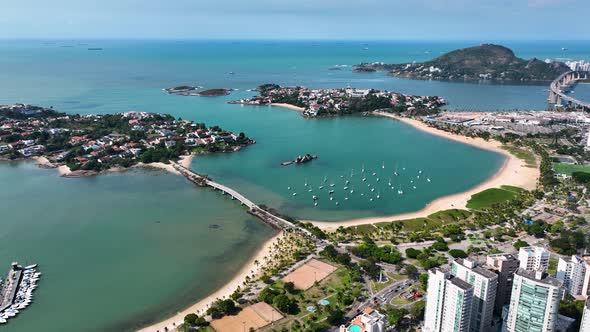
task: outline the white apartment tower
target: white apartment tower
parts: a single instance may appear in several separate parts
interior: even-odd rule
[[[586,300],[586,301],[583,312],[580,328],[579,332],[590,332],[590,300]]]
[[[565,292],[575,297],[583,294],[584,284],[586,277],[586,264],[585,260],[578,256],[573,255],[571,258],[559,258],[556,276],[556,279],[562,282]]]
[[[473,297],[471,313],[470,325],[469,332],[475,332],[486,331],[490,328],[493,314],[495,301],[497,293],[498,278],[497,274],[481,267],[474,261],[467,259],[456,259],[451,266],[451,275],[464,281],[473,286]]]
[[[462,280],[451,276],[450,272],[439,269],[433,269],[428,272],[429,276],[426,303],[425,321],[423,331],[428,332],[468,332],[470,324],[473,295],[473,286]]]
[[[524,247],[520,248],[518,258],[520,262],[520,268],[528,270],[541,270],[545,271],[548,267],[549,261],[549,252],[545,248],[541,247],[532,246],[530,247]]]
[[[513,287],[508,314],[506,320],[506,331],[511,332],[554,332],[558,317],[559,303],[563,296],[562,282],[561,282],[541,271],[536,271],[526,270],[521,268],[516,272],[513,283]]]

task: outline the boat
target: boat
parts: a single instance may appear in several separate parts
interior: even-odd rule
[[[325,186],[319,186],[319,188],[321,191],[324,187]]]
[[[331,202],[333,199],[333,197],[331,195],[329,199],[330,199]]]
[[[385,165],[383,161],[382,164],[382,169],[385,169]]]
[[[334,184],[330,184],[330,187],[334,187],[336,185]]]
[[[376,190],[373,188],[371,188],[371,192],[374,192]]]
[[[316,202],[315,201],[314,206],[317,206],[319,204]]]
[[[329,193],[329,194],[333,194],[334,192],[334,190],[330,190]]]
[[[416,189],[416,186],[413,186],[413,189]]]
[[[365,182],[366,180],[366,178],[363,178],[362,181]]]
[[[380,180],[380,178],[377,178],[376,181],[379,182]]]
[[[348,190],[348,187],[344,187],[343,190]]]
[[[30,270],[36,268],[37,266],[37,264],[34,264],[32,265],[27,266],[23,269],[27,270]]]
[[[291,187],[288,187],[288,190],[291,190]]]
[[[395,173],[394,171],[394,176],[398,176],[397,170]]]
[[[317,200],[318,199],[317,196],[314,195],[312,198],[313,200]]]
[[[293,193],[292,196],[296,196],[297,194],[298,193]]]
[[[422,170],[419,170],[419,174],[422,174]]]
[[[315,159],[317,159],[317,156],[315,155],[306,154],[302,157],[303,156],[299,156],[293,161],[297,164],[301,164],[309,162]]]
[[[347,200],[350,198],[346,197],[343,199]]]
[[[371,174],[374,176],[376,176],[376,173],[374,172]]]
[[[341,203],[337,202],[336,201],[336,205],[339,205]]]
[[[425,179],[428,181],[426,182],[431,182],[431,179],[429,178]]]

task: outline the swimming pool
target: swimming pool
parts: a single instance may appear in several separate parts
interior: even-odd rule
[[[348,327],[348,331],[353,332],[362,332],[362,328],[358,325],[354,324]]]

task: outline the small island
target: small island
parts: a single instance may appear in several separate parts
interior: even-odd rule
[[[22,104],[0,105],[0,160],[16,160],[28,158],[43,159],[45,167],[66,167],[68,176],[77,176],[94,175],[100,172],[120,168],[127,168],[140,164],[162,163],[167,164],[182,157],[196,154],[237,151],[246,146],[256,143],[243,133],[235,134],[216,126],[208,127],[204,124],[175,118],[170,115],[144,112],[129,112],[117,114],[91,115],[73,115],[57,112],[50,108]]]
[[[437,113],[440,108],[447,103],[443,98],[435,96],[416,96],[372,89],[341,88],[337,89],[319,89],[315,90],[300,86],[290,87],[284,87],[274,84],[266,84],[256,88],[260,95],[247,99],[243,99],[230,102],[232,104],[261,105],[273,105],[291,108],[302,112],[303,116],[308,117],[337,116],[360,113],[367,113],[379,110],[383,112],[402,113],[416,115],[425,115]]]
[[[218,88],[205,90],[201,91],[196,91],[203,88],[202,86],[177,86],[179,87],[167,88],[163,90],[170,94],[184,96],[197,96],[208,97],[225,96],[230,94],[234,89],[222,88]]]
[[[202,88],[201,86],[194,86],[184,85],[180,86],[163,89],[170,94],[187,95],[191,93],[193,91],[195,91]]]
[[[365,63],[355,66],[355,72],[367,72],[373,70],[387,71],[392,76],[404,78],[429,80],[470,81],[484,80],[522,82],[548,82],[553,80],[561,74],[570,70],[565,63],[554,61],[542,61],[535,58],[528,60],[518,58],[512,50],[503,46],[491,44],[484,44],[477,46],[456,50],[445,54],[430,61],[420,63],[386,64],[381,62]]]

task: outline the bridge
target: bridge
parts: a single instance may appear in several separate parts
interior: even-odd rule
[[[317,242],[323,242],[307,230],[297,226],[284,218],[271,213],[261,208],[253,202],[235,190],[211,180],[206,177],[202,176],[183,166],[175,162],[171,162],[172,165],[179,173],[190,181],[202,187],[210,187],[223,193],[231,197],[231,199],[239,201],[240,203],[248,208],[249,213],[257,217],[272,227],[286,231],[293,232],[297,232],[305,236],[313,239]]]
[[[590,103],[581,101],[570,96],[565,93],[569,87],[576,83],[577,81],[589,79],[589,72],[584,72],[569,71],[562,74],[556,79],[551,83],[548,101],[552,104],[556,106],[562,106],[564,103],[569,106],[580,107],[585,110],[590,110]]]

